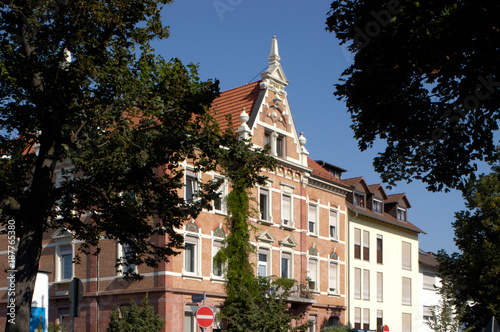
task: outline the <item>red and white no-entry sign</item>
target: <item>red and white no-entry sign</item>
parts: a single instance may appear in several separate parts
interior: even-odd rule
[[[214,321],[214,314],[211,308],[206,306],[202,306],[197,310],[196,315],[196,319],[199,326],[202,327],[207,328],[205,327],[210,327]]]

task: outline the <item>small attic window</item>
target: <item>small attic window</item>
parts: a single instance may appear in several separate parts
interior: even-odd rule
[[[372,207],[373,211],[378,213],[382,213],[383,209],[382,208],[382,201],[377,199],[373,199],[373,202]]]
[[[365,195],[360,193],[354,193],[354,205],[365,208]]]
[[[398,206],[397,215],[397,219],[402,221],[406,221],[407,220],[406,217],[406,210],[402,208],[399,208]]]
[[[264,135],[264,146],[270,146],[270,150],[271,154],[278,157],[283,158],[286,156],[286,141],[285,136],[279,134],[273,131],[274,132],[268,131],[266,131]]]

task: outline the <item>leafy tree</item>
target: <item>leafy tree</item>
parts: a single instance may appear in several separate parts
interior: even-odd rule
[[[68,332],[62,324],[49,324],[48,332]]]
[[[32,293],[39,264],[43,234],[48,230],[63,227],[73,232],[75,239],[84,241],[80,249],[85,253],[98,253],[100,236],[118,241],[130,247],[126,262],[138,265],[143,263],[152,266],[176,253],[182,244],[182,237],[173,231],[189,218],[194,217],[216,196],[215,192],[220,183],[201,184],[197,199],[187,202],[178,195],[183,186],[182,161],[193,158],[198,171],[209,171],[215,169],[221,154],[221,145],[228,146],[207,114],[208,107],[218,94],[218,81],[200,81],[195,65],[185,66],[176,59],[168,62],[155,55],[148,43],[155,38],[166,38],[170,32],[161,23],[160,10],[169,0],[62,1],[35,0],[31,1],[10,0],[0,4],[0,167],[0,206],[3,224],[13,218],[19,240],[16,258],[16,324],[6,324],[6,331],[27,331]],[[156,246],[155,237],[168,235],[167,246]],[[62,167],[59,185],[54,184],[57,169]]]
[[[461,331],[469,331],[463,327],[460,321],[464,312],[462,307],[458,306],[449,289],[448,285],[445,285],[438,290],[441,296],[441,299],[439,305],[433,306],[431,310],[431,316],[427,319],[426,324],[433,330],[437,332],[455,332],[462,328]]]
[[[256,278],[254,269],[249,259],[250,255],[255,253],[255,249],[250,243],[250,232],[252,228],[248,221],[251,214],[249,189],[257,184],[264,185],[267,178],[258,170],[267,169],[273,169],[275,165],[275,160],[267,154],[267,150],[262,150],[257,153],[248,150],[249,141],[240,139],[229,131],[224,136],[223,140],[228,142],[227,146],[232,146],[227,151],[227,157],[221,159],[221,165],[230,181],[232,189],[227,198],[229,216],[227,221],[229,232],[226,241],[226,246],[220,250],[215,259],[227,266],[225,274],[227,280],[226,287],[227,297],[219,315],[221,319],[225,321],[227,331],[243,332],[258,331],[280,331],[289,330],[292,319],[297,318],[287,313],[286,300],[295,284],[295,280],[287,279]],[[294,328],[289,331],[304,331],[308,324]]]
[[[421,179],[432,190],[462,188],[467,177],[476,171],[476,162],[494,157],[495,145],[493,134],[498,128],[500,97],[500,81],[498,66],[500,59],[500,29],[498,29],[499,3],[495,1],[448,0],[411,1],[381,0],[334,0],[326,22],[328,30],[335,33],[341,44],[346,44],[354,56],[354,63],[343,72],[341,82],[336,85],[335,96],[345,100],[353,121],[352,128],[361,150],[369,149],[379,139],[385,141],[385,148],[374,160],[374,165],[384,181],[393,184],[401,180]]]
[[[133,298],[129,307],[121,307],[121,318],[118,308],[115,308],[110,315],[110,322],[107,331],[110,332],[158,332],[163,328],[164,322],[160,315],[154,313],[154,309],[149,303],[147,294],[146,296],[142,301],[142,305],[140,309]]]
[[[444,285],[448,286],[451,294],[456,300],[456,305],[465,308],[464,321],[474,331],[478,331],[486,326],[492,315],[499,317],[500,311],[500,260],[500,163],[498,162],[493,165],[491,174],[482,175],[475,181],[471,181],[466,187],[464,194],[466,201],[466,207],[470,210],[457,212],[453,225],[455,234],[455,242],[460,252],[449,255],[444,251],[440,251],[437,256]]]

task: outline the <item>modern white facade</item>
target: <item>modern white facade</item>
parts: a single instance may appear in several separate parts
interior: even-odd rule
[[[412,332],[419,331],[419,306],[418,302],[419,280],[418,247],[418,235],[422,231],[406,220],[407,212],[410,205],[404,194],[387,196],[380,185],[367,186],[362,178],[344,180],[353,186],[353,196],[346,198],[352,202],[348,205],[348,277],[349,283],[348,290],[348,321],[354,328],[381,331],[383,326],[387,325],[391,331]]]
[[[438,270],[438,263],[435,257],[432,253],[419,250],[419,292],[418,290],[419,298],[419,321],[418,332],[433,332],[426,322],[427,318],[431,316],[431,311],[432,307],[440,304],[441,297],[437,289],[441,287],[441,281],[437,274]]]

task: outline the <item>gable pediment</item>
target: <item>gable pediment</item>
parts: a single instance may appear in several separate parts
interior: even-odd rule
[[[295,247],[297,246],[297,242],[294,240],[292,236],[289,235],[280,241],[279,242],[281,246],[290,247]]]
[[[265,230],[267,231],[262,232],[261,234],[257,236],[257,240],[261,242],[269,243],[273,243],[275,240],[274,238],[269,231]]]

